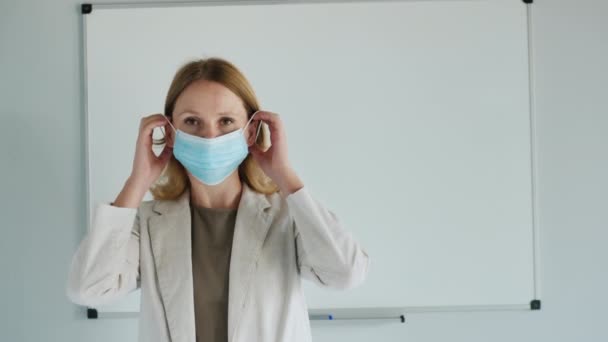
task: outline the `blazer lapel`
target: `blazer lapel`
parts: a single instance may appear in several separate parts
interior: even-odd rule
[[[232,248],[229,275],[229,296],[228,319],[228,341],[234,341],[236,332],[241,320],[244,309],[247,304],[248,295],[255,272],[259,256],[269,228],[272,221],[269,209],[271,206],[265,195],[255,192],[243,182],[243,191],[237,213]]]
[[[156,201],[152,209],[160,215],[151,217],[149,226],[151,245],[160,291],[172,342],[190,342],[195,340],[195,322],[192,265],[190,192],[188,188],[178,199],[170,201]],[[260,253],[272,220],[270,209],[271,206],[265,195],[256,192],[243,183],[243,188],[237,212],[231,255],[229,275],[228,335],[229,341],[233,341],[242,317],[243,311],[247,304],[247,298]]]
[[[151,217],[149,227],[152,251],[158,279],[158,283],[172,342],[190,342],[195,340],[195,326],[193,286],[191,251],[191,220],[189,202],[189,190],[186,190],[178,199],[171,201],[157,201],[152,209],[161,215]]]

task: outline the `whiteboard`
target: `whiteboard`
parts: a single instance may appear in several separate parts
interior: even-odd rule
[[[306,299],[311,310],[400,308],[407,309],[525,308],[538,296],[534,216],[533,141],[530,99],[527,11],[522,1],[487,1],[359,2],[311,3],[302,2],[94,5],[92,13],[83,14],[85,70],[88,218],[98,203],[113,201],[130,174],[140,118],[163,110],[166,93],[176,69],[191,59],[220,56],[236,64],[251,82],[264,109],[281,114],[287,131],[291,162],[314,197],[337,214],[343,224],[364,247],[371,257],[369,276],[363,286],[347,291],[324,289],[304,280]],[[97,309],[103,312],[138,312],[139,290],[127,298]]]

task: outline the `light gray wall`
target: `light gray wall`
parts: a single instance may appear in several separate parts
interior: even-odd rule
[[[534,6],[534,29],[536,49],[539,212],[541,236],[541,283],[543,310],[535,312],[441,313],[409,315],[407,324],[381,323],[350,324],[339,322],[313,324],[313,332],[316,341],[491,341],[607,341],[608,275],[608,94],[608,2],[601,0],[536,0]],[[81,30],[78,11],[79,3],[70,0],[52,1],[0,0],[0,112],[2,116],[1,171],[2,269],[0,316],[0,341],[136,341],[136,320],[85,320],[83,309],[71,304],[64,295],[68,263],[84,232],[84,154],[81,70]]]

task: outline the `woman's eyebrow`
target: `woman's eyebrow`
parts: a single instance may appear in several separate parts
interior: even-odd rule
[[[200,116],[202,115],[198,112],[194,110],[188,109],[186,109],[177,114],[177,116],[187,113],[195,114]],[[217,116],[232,115],[236,115],[235,113],[228,111],[224,111],[222,112],[216,113]]]

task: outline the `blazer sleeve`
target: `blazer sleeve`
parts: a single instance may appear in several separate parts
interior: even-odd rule
[[[101,203],[96,208],[92,226],[80,243],[72,259],[69,269],[67,284],[67,296],[74,303],[85,306],[93,306],[106,304],[127,294],[140,287],[139,247],[140,239],[139,208],[130,208],[116,207],[109,203]]]
[[[286,201],[293,220],[296,249],[296,255],[298,270],[303,278],[310,280],[323,287],[328,287],[338,289],[346,289],[358,286],[363,282],[367,275],[370,259],[367,253],[352,236],[349,232],[344,229],[335,214],[324,207],[309,194],[308,190],[304,187],[286,197]]]

